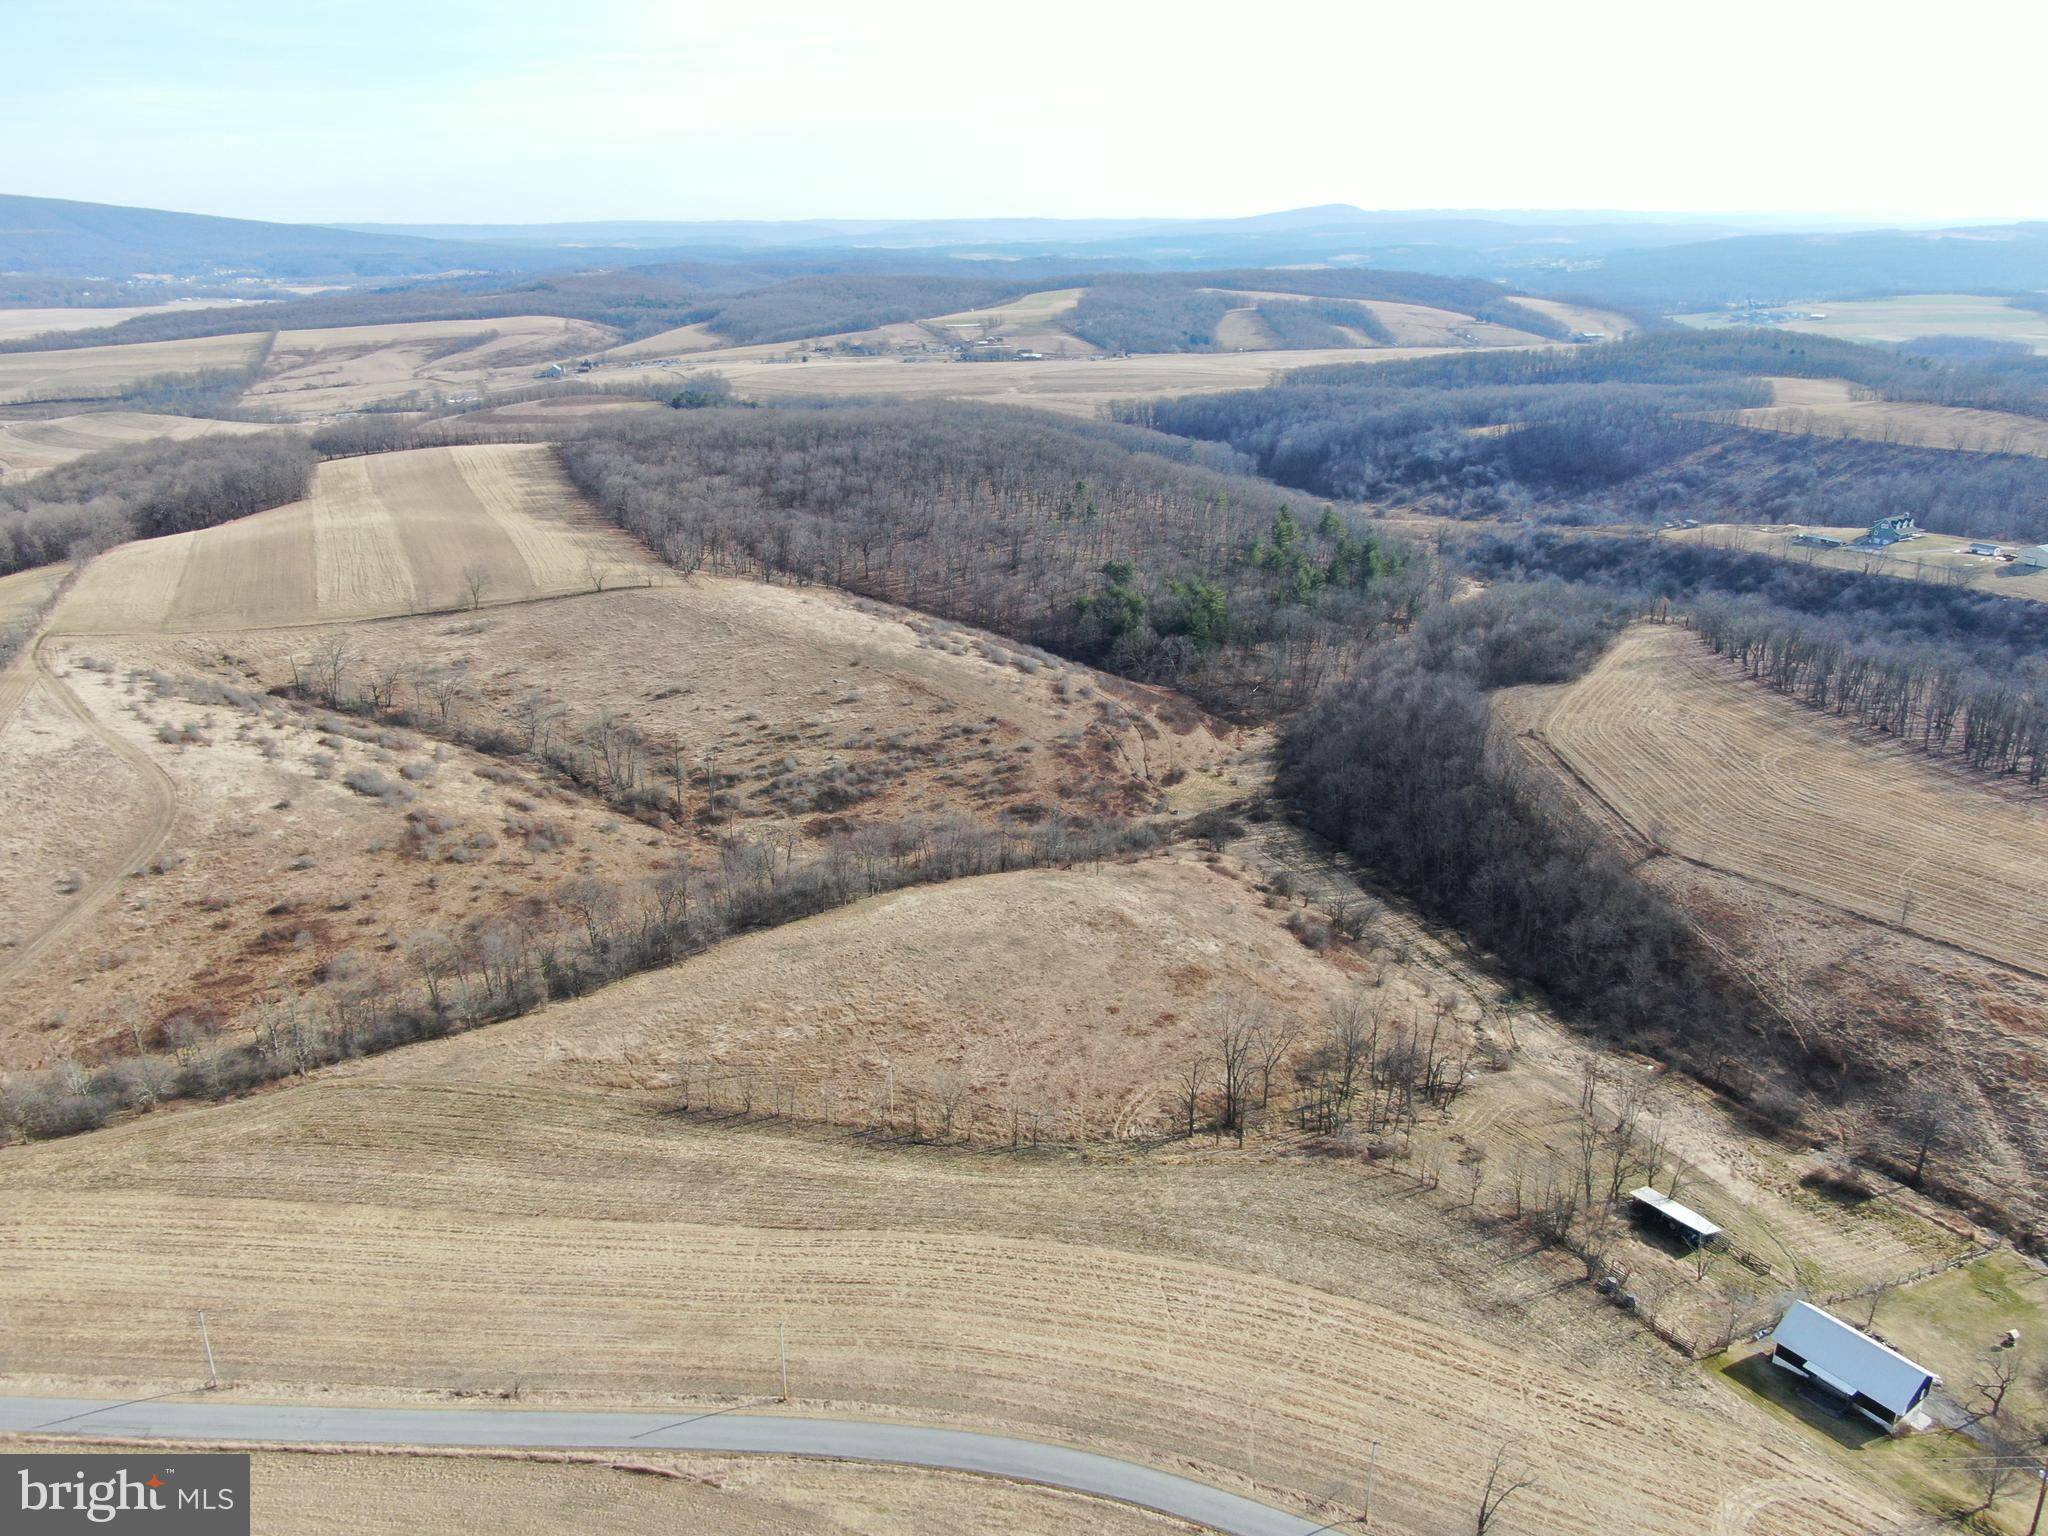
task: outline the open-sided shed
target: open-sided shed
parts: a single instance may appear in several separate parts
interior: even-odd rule
[[[1693,1248],[1710,1246],[1722,1236],[1723,1228],[1691,1208],[1646,1185],[1631,1192],[1631,1211],[1637,1221],[1649,1228]]]

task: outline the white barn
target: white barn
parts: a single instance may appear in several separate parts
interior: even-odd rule
[[[1772,1362],[1795,1375],[1813,1381],[1844,1400],[1852,1408],[1887,1430],[1894,1429],[1924,1398],[1939,1379],[1924,1368],[1831,1314],[1804,1302],[1793,1303],[1771,1335]]]

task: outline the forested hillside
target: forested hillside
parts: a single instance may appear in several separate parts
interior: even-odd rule
[[[149,443],[91,454],[17,485],[0,486],[0,575],[57,561],[82,553],[95,553],[119,542],[206,527],[300,499],[306,494],[317,456],[302,435],[289,432],[267,432],[249,436]]]
[[[1352,511],[1309,504],[1242,474],[1229,453],[1127,428],[1055,420],[1032,413],[963,406],[908,405],[802,410],[672,412],[591,430],[562,446],[572,478],[599,506],[679,568],[828,583],[980,626],[1141,679],[1184,687],[1215,707],[1262,713],[1309,693],[1385,625],[1412,616],[1423,592],[1423,562],[1407,545],[1374,532]]]
[[[1955,453],[1883,443],[1757,433],[1730,424],[1732,411],[1768,403],[1767,375],[1843,377],[1895,398],[2038,412],[2048,408],[2048,363],[2004,355],[1956,366],[1923,355],[1764,332],[1722,332],[1709,335],[1665,334],[1573,351],[1484,352],[1395,363],[1308,369],[1268,388],[1137,404],[1122,408],[1121,419],[1158,430],[1226,444],[1249,456],[1264,475],[1320,496],[1424,503],[1457,516],[1536,517],[1559,522],[1654,521],[1672,517],[1851,525],[1906,511],[1934,530],[2017,539],[2048,538],[2048,463],[2026,456]]]

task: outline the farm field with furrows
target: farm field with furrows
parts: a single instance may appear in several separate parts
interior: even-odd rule
[[[873,1145],[843,1133],[734,1125],[673,1114],[664,1099],[546,1084],[412,1080],[440,1057],[426,1046],[216,1110],[156,1115],[77,1142],[11,1150],[0,1293],[28,1343],[10,1356],[9,1387],[151,1391],[188,1374],[189,1304],[204,1296],[225,1375],[241,1395],[413,1401],[518,1385],[531,1402],[760,1403],[775,1393],[778,1328],[786,1328],[795,1405],[1025,1433],[1166,1463],[1273,1501],[1353,1500],[1372,1458],[1380,1528],[1422,1536],[1450,1525],[1506,1424],[1540,1479],[1516,1517],[1529,1533],[1696,1532],[1740,1509],[1753,1533],[1850,1535],[1901,1518],[1844,1453],[1682,1365],[1549,1263],[1473,1224],[1446,1223],[1445,1201],[1362,1164],[1192,1146],[1174,1154],[1066,1153],[1023,1158]],[[133,1323],[117,1341],[84,1320],[118,1310]]]
[[[1992,294],[1926,293],[1857,300],[1833,300],[1790,306],[1799,317],[1780,323],[1779,329],[1869,344],[1892,344],[1936,336],[1970,336],[1988,340],[2018,342],[2038,353],[2048,352],[2048,314],[2014,305]],[[1726,310],[1674,315],[1679,323],[1708,330],[1747,322]]]
[[[1775,403],[1735,413],[1740,424],[1771,430],[1827,436],[1849,437],[1959,451],[2048,456],[2048,421],[2010,413],[1861,397],[1853,385],[1841,379],[1768,378]]]
[[[1646,626],[1631,631],[1579,682],[1556,692],[1526,728],[1642,844],[2038,975],[2048,934],[2043,871],[2048,869],[2048,809],[2030,793],[1944,771],[1908,746],[1856,732],[1742,678],[1683,630]]]
[[[250,434],[276,429],[268,424],[212,420],[203,418],[114,410],[35,420],[0,421],[0,479],[15,479],[36,474],[92,452],[158,439],[186,440],[200,436]]]
[[[267,338],[256,334],[237,334],[183,340],[119,344],[38,352],[0,353],[0,404],[41,401],[84,400],[112,397],[148,378],[246,367],[260,354]]]
[[[599,583],[657,580],[657,568],[643,549],[598,520],[564,479],[550,450],[527,444],[425,449],[335,460],[319,466],[310,499],[211,528],[123,545],[91,563],[51,623],[57,633],[114,633],[244,628],[397,615],[593,590]]]
[[[530,382],[537,366],[606,347],[617,335],[593,324],[550,316],[387,324],[280,332],[261,373],[244,398],[250,403],[306,420],[417,397],[481,392]]]
[[[1638,323],[1623,314],[1585,305],[1556,300],[1521,296],[1516,303],[1573,328],[1575,332],[1601,335],[1610,340],[1619,339],[1638,330]]]

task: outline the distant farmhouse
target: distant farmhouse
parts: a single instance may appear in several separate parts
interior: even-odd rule
[[[1921,532],[1912,514],[1901,514],[1882,518],[1874,523],[1866,534],[1855,541],[1855,548],[1879,549],[1921,536]]]
[[[1771,1336],[1772,1363],[1817,1387],[1821,1393],[1888,1430],[1896,1430],[1939,1380],[1924,1368],[1838,1318],[1807,1303],[1797,1301],[1785,1314]]]

